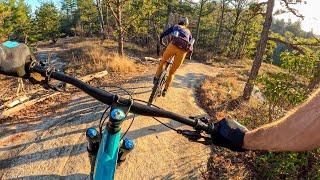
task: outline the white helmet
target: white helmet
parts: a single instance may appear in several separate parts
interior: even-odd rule
[[[182,25],[188,26],[189,25],[189,21],[187,17],[181,17],[179,20],[179,24],[184,24]]]

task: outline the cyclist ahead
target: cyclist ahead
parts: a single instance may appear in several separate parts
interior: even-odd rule
[[[166,96],[165,95],[174,77],[174,75],[177,70],[181,65],[186,57],[187,53],[193,50],[193,45],[194,39],[193,41],[192,35],[189,29],[187,28],[189,24],[189,21],[187,17],[181,17],[178,24],[171,27],[162,33],[160,37],[160,43],[165,46],[164,41],[163,43],[163,38],[169,35],[172,35],[172,39],[168,46],[163,54],[162,59],[159,65],[156,73],[154,79],[154,85],[156,81],[157,82],[165,64],[170,58],[174,56],[174,61],[170,70],[167,81],[165,85],[165,87],[162,93],[162,96]]]

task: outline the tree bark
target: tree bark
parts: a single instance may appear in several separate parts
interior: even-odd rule
[[[118,41],[118,54],[122,56],[124,56],[124,32],[122,20],[122,8],[119,0],[118,1],[119,3],[117,4],[117,8],[118,24],[119,28]]]
[[[201,0],[200,3],[200,9],[198,17],[197,27],[196,30],[197,34],[196,35],[196,39],[195,44],[198,44],[198,42],[200,35],[200,31],[201,19],[202,15],[203,7],[206,2],[206,0]]]
[[[107,0],[107,4],[109,8],[112,13],[112,14],[115,19],[117,24],[118,46],[118,53],[120,56],[124,56],[124,36],[126,27],[125,27],[123,22],[122,19],[122,9],[123,5],[127,2],[130,2],[127,0],[124,1],[118,0],[112,2],[108,1]],[[114,9],[113,7],[114,5]]]
[[[99,16],[100,25],[100,29],[101,37],[104,41],[106,39],[105,28],[105,24],[103,15],[102,4],[102,0],[96,0],[96,4]]]
[[[171,19],[173,8],[172,6],[173,0],[168,0],[167,11],[167,25],[166,23],[167,27],[165,28],[169,28],[171,26],[170,22],[171,24]]]
[[[313,77],[309,85],[308,86],[309,91],[313,91],[318,85],[320,82],[320,61],[318,61],[315,69],[313,75]]]
[[[234,46],[235,36],[236,36],[238,32],[238,28],[237,30],[239,24],[240,16],[243,10],[242,7],[242,1],[238,1],[238,3],[236,7],[236,15],[232,28],[233,28],[231,34],[231,35],[227,44],[227,46],[228,46],[232,47],[229,49],[228,56],[228,57],[232,56],[230,55],[235,52],[234,50]]]
[[[275,0],[268,0],[267,5],[267,10],[265,18],[265,22],[264,22],[260,40],[257,47],[257,51],[255,57],[251,70],[249,77],[244,89],[243,96],[244,100],[249,100],[253,89],[254,84],[253,84],[256,79],[258,75],[258,73],[262,63],[262,58],[265,52],[267,44],[268,38],[269,33],[272,22],[272,17],[273,13],[274,5]]]
[[[221,12],[219,24],[218,29],[218,33],[215,38],[215,46],[214,51],[215,53],[219,53],[220,51],[221,36],[223,25],[224,20],[224,16],[225,10],[226,0],[222,0],[221,8]]]

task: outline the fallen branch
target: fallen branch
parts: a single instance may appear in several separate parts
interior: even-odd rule
[[[94,79],[98,79],[103,77],[107,75],[108,75],[108,71],[106,70],[104,71],[103,71],[96,73],[84,76],[80,78],[77,78],[80,80],[86,83],[87,82],[92,81]],[[67,83],[66,88],[70,88],[72,86],[68,84]]]
[[[96,73],[84,76],[78,79],[84,82],[88,82],[94,79],[102,78],[103,77],[107,75],[108,75],[108,71],[107,70],[103,71]]]
[[[4,106],[6,108],[11,108],[17,105],[29,100],[31,97],[29,96],[24,95],[24,96],[18,98],[10,102],[5,103]]]
[[[159,62],[160,60],[161,59],[157,59],[152,57],[145,57],[144,59],[147,61]]]
[[[30,100],[31,98],[31,96],[25,96],[6,104],[8,105],[4,106],[6,105],[2,106],[9,109],[4,110],[0,116],[2,116],[6,117],[11,116],[20,111],[26,108],[36,104],[44,101],[48,99],[57,95],[61,94],[63,92],[55,92],[55,93],[47,95],[45,94],[46,95],[41,94],[40,97],[36,97],[35,99]],[[108,73],[107,71],[104,71],[96,73],[81,77],[81,78],[78,79],[84,82],[88,82],[92,80],[97,78],[101,78],[107,75]],[[72,87],[71,86],[71,85],[68,87],[66,85],[66,88]],[[41,90],[38,90],[34,92],[37,92]]]
[[[60,92],[56,92],[56,93],[44,96],[44,97],[37,98],[26,102],[9,109],[6,110],[2,112],[2,116],[7,117],[13,115],[18,112],[26,108],[36,104],[37,103],[43,102],[45,100],[49,98],[57,95],[61,93]]]

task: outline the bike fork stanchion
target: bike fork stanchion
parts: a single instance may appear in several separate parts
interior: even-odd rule
[[[96,159],[99,148],[100,140],[100,133],[94,128],[88,128],[86,132],[86,137],[88,142],[87,149],[90,162],[91,169],[90,172],[90,179],[93,179],[93,176],[95,164]]]
[[[127,138],[125,139],[121,142],[121,145],[119,149],[118,158],[118,162],[117,160],[118,165],[120,165],[126,160],[126,156],[133,150],[135,145],[134,146],[134,141],[130,139]]]

